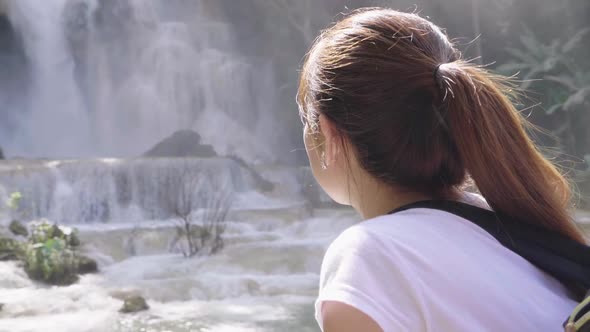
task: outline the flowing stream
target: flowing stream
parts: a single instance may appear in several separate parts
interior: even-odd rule
[[[83,276],[79,283],[68,287],[48,287],[30,281],[20,267],[11,262],[0,262],[0,303],[5,303],[0,315],[0,331],[13,332],[38,331],[82,332],[133,331],[318,331],[313,315],[313,301],[317,294],[318,276],[323,253],[334,236],[358,219],[349,209],[334,208],[312,209],[302,194],[301,179],[293,169],[270,167],[260,170],[261,174],[275,183],[275,189],[269,193],[259,190],[247,171],[227,159],[162,159],[72,161],[9,161],[0,163],[0,181],[4,197],[18,188],[28,188],[23,193],[22,210],[16,213],[23,219],[29,210],[31,219],[41,216],[79,228],[84,245],[82,250],[99,263],[100,274]],[[162,184],[183,174],[187,168],[191,170],[190,177],[206,176],[213,184],[227,186],[235,194],[224,237],[226,246],[218,255],[186,259],[172,248],[177,220],[167,212],[163,197],[178,193]],[[142,294],[151,306],[149,311],[131,315],[118,313],[123,297],[130,294]]]

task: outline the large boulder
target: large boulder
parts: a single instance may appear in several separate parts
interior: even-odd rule
[[[177,132],[166,138],[144,154],[147,157],[196,157],[207,158],[216,157],[217,155],[212,146],[201,144],[201,138],[199,134],[191,130],[182,130]]]
[[[25,271],[31,279],[44,282],[53,285],[70,285],[78,281],[77,268],[77,258],[75,252],[67,247],[66,240],[59,238],[52,238],[43,243],[29,243],[26,248],[25,253]]]
[[[98,271],[97,263],[93,260],[87,257],[79,255],[75,249],[80,243],[77,234],[77,230],[72,228],[53,224],[47,220],[40,220],[31,223],[31,233],[25,248],[23,258],[25,271],[31,279],[54,285],[71,285],[79,280],[79,274],[93,273]]]
[[[219,157],[211,145],[201,144],[201,138],[199,134],[191,130],[182,130],[176,132],[156,145],[142,156],[148,157],[185,157],[210,158]],[[272,191],[274,187],[272,183],[261,177],[259,173],[255,170],[241,158],[234,156],[225,156],[225,158],[231,159],[241,167],[247,170],[253,177],[259,189],[263,191]]]
[[[145,299],[141,296],[133,296],[126,298],[124,301],[123,307],[119,310],[122,313],[133,313],[147,310],[150,308],[149,307]]]

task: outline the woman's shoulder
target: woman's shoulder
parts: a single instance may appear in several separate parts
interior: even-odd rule
[[[372,261],[378,261],[380,266],[395,265],[396,270],[404,269],[404,261],[412,261],[416,255],[425,256],[427,252],[444,247],[448,248],[450,238],[470,237],[481,232],[481,236],[490,237],[486,232],[464,220],[458,220],[459,217],[441,211],[429,209],[413,209],[394,214],[381,216],[358,223],[341,232],[330,244],[325,254],[322,267],[323,272],[333,271],[341,265],[342,261],[351,260],[364,260],[368,258]]]
[[[316,306],[316,318],[321,326],[323,325],[321,311],[322,302],[331,301],[339,302],[353,307],[369,316],[384,330],[406,330],[415,322],[419,321],[420,310],[414,306],[416,302],[414,289],[417,279],[410,266],[404,262],[407,258],[396,249],[397,244],[383,235],[378,228],[381,222],[379,217],[350,227],[341,233],[331,244],[326,252],[322,265],[320,279],[320,290]],[[397,220],[397,216],[390,216]]]
[[[425,208],[418,208],[381,216],[358,223],[344,230],[330,245],[330,249],[339,250],[339,248],[353,248],[357,250],[373,250],[380,247],[389,247],[410,242],[418,242],[423,243],[442,239],[467,237],[480,239],[484,238],[496,242],[493,237],[474,223],[458,216],[444,211]],[[483,208],[486,201],[471,201],[479,202]]]
[[[540,319],[537,325],[554,324],[558,327],[560,317],[569,311],[573,305],[565,296],[565,291],[560,284],[513,252],[503,246],[493,237],[474,223],[444,211],[417,208],[368,220],[348,228],[333,241],[325,255],[320,278],[320,292],[316,306],[318,320],[321,325],[321,303],[325,301],[338,301],[352,306],[369,315],[385,330],[426,330],[424,316],[433,316],[431,323],[439,322],[455,327],[448,330],[481,330],[485,326],[495,326],[497,321],[496,306],[489,303],[481,303],[481,298],[493,297],[496,302],[508,308],[518,326],[529,326],[528,317],[538,313],[530,311],[522,299],[533,298],[540,303],[557,308],[550,316]],[[457,319],[448,308],[478,315],[479,320],[468,322]],[[503,324],[500,328],[493,330],[507,330]]]
[[[346,229],[333,240],[325,254],[322,266],[322,273],[327,275],[338,269],[342,262],[356,260],[361,261],[369,258],[369,262],[364,264],[378,263],[380,269],[388,269],[390,273],[402,273],[418,278],[414,270],[421,270],[421,266],[428,266],[430,271],[438,269],[444,271],[449,264],[457,261],[458,257],[464,257],[465,248],[469,247],[470,251],[486,257],[505,256],[515,255],[504,247],[490,234],[475,224],[458,216],[439,210],[417,208],[390,215],[385,215],[361,222]]]

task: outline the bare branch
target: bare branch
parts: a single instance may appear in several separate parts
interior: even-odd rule
[[[225,183],[213,183],[217,177],[212,176],[205,170],[199,169],[193,160],[185,159],[180,165],[172,179],[168,179],[170,193],[177,191],[178,195],[167,195],[167,208],[176,220],[177,235],[173,242],[172,249],[178,250],[186,257],[192,257],[199,254],[214,254],[220,251],[224,246],[222,234],[225,230],[225,222],[231,207],[233,199],[229,185]]]

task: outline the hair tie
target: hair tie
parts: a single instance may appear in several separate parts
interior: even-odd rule
[[[444,64],[441,63],[436,66],[434,70],[433,75],[435,81],[438,81],[438,75],[440,67]]]
[[[433,78],[436,85],[440,90],[442,88],[439,79],[439,72],[440,68],[443,64],[444,63],[439,63],[435,68],[433,72]]]

